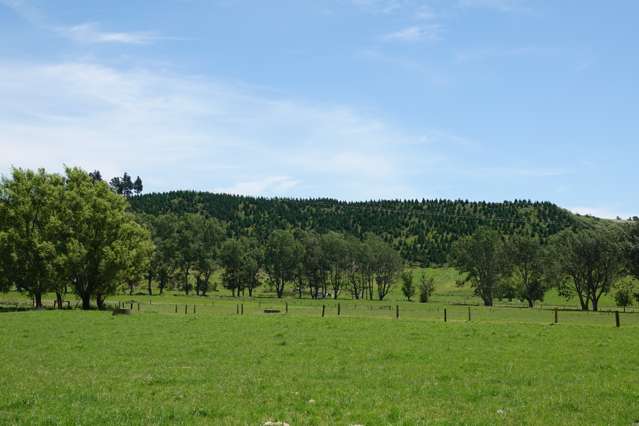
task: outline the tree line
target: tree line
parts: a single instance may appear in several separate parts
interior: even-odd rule
[[[287,291],[299,297],[323,298],[328,297],[337,298],[345,292],[355,299],[374,298],[382,300],[387,296],[398,275],[403,269],[404,263],[398,252],[380,238],[372,234],[366,234],[363,239],[335,232],[320,233],[298,229],[275,229],[263,243],[254,237],[229,235],[227,225],[217,220],[198,213],[188,213],[180,215],[170,213],[156,216],[149,215],[139,216],[150,228],[155,247],[146,276],[149,295],[153,290],[153,282],[157,281],[160,293],[169,285],[182,290],[187,294],[193,290],[198,295],[206,295],[210,288],[210,278],[217,268],[221,269],[221,284],[235,296],[245,295],[252,296],[254,289],[264,284],[269,285],[280,299]]]
[[[317,199],[266,198],[184,191],[173,191],[165,193],[154,193],[131,197],[130,201],[133,211],[149,215],[200,213],[227,223],[229,231],[233,236],[253,236],[263,243],[274,230],[285,228],[298,228],[315,231],[321,234],[331,231],[363,238],[368,232],[377,235],[396,249],[406,261],[424,266],[444,264],[448,262],[454,243],[462,237],[471,234],[481,227],[488,227],[506,235],[522,234],[532,236],[544,241],[564,229],[578,226],[579,220],[575,215],[551,203],[522,200],[501,203],[473,202],[465,200],[385,200],[361,202],[347,202],[321,198]]]
[[[63,175],[14,168],[10,177],[3,177],[0,183],[0,290],[16,289],[28,293],[40,308],[43,293],[55,292],[58,307],[69,288],[81,299],[83,308],[88,309],[93,301],[102,309],[106,297],[124,288],[132,294],[144,282],[150,295],[156,285],[162,293],[167,287],[205,296],[218,284],[212,278],[219,270],[221,285],[235,296],[253,295],[256,288],[265,284],[279,297],[286,295],[317,298],[349,296],[355,299],[384,300],[400,277],[402,294],[409,300],[419,291],[419,301],[427,302],[434,289],[433,280],[423,274],[415,284],[413,274],[404,270],[407,264],[388,233],[320,231],[307,226],[290,226],[285,213],[278,229],[260,229],[259,213],[251,214],[247,220],[257,220],[251,227],[237,227],[237,221],[223,221],[202,207],[197,211],[133,212],[129,203],[141,197],[132,197],[112,182],[108,185],[97,172],[88,173],[78,168],[66,168]],[[461,285],[469,284],[488,307],[498,298],[517,298],[533,306],[551,288],[557,288],[562,296],[577,297],[582,309],[598,309],[600,298],[619,282],[615,296],[619,305],[639,299],[634,283],[623,279],[627,274],[639,278],[639,221],[633,225],[588,221],[545,237],[522,230],[511,235],[495,228],[481,226],[452,242],[447,261],[462,273]]]
[[[551,288],[556,288],[561,296],[568,298],[576,297],[582,310],[598,310],[601,297],[616,288],[615,297],[619,306],[629,306],[634,298],[639,303],[639,290],[633,281],[627,279],[630,275],[639,280],[639,222],[631,226],[593,223],[588,227],[576,229],[567,229],[551,237],[546,244],[531,236],[521,235],[506,237],[494,230],[483,228],[471,235],[461,239],[452,247],[451,264],[464,274],[458,285],[470,284],[485,306],[492,306],[495,298],[516,298],[527,303],[531,307],[538,301],[543,301],[545,293]]]
[[[64,294],[70,289],[80,298],[84,309],[89,309],[93,299],[99,308],[104,308],[105,298],[123,288],[132,293],[139,284],[146,280],[150,294],[156,281],[161,292],[170,284],[186,292],[207,295],[213,273],[222,267],[222,285],[236,295],[250,294],[264,282],[273,287],[278,297],[283,297],[286,288],[300,296],[308,294],[312,297],[337,297],[343,292],[349,292],[355,298],[385,298],[403,267],[403,262],[398,252],[382,239],[368,233],[362,239],[333,232],[323,234],[297,229],[275,229],[264,242],[250,236],[233,236],[227,224],[203,213],[167,214],[155,216],[132,214],[125,193],[103,181],[98,172],[89,173],[77,168],[66,168],[64,175],[47,173],[44,169],[33,170],[13,169],[10,178],[4,177],[0,183],[0,290],[16,289],[32,296],[37,307],[42,307],[42,295],[48,292],[55,292],[57,305],[61,307]]]

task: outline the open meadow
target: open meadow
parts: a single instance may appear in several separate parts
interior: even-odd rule
[[[435,321],[431,320],[296,315],[276,314],[214,315],[203,312],[176,315],[147,307],[144,313],[113,317],[109,312],[59,311],[2,313],[3,331],[0,335],[0,424],[263,424],[268,421],[284,421],[290,424],[407,424],[633,424],[639,420],[639,362],[639,327],[561,324],[525,324],[514,322]]]
[[[561,305],[556,325],[552,303],[529,309],[516,301],[505,301],[493,308],[482,307],[469,289],[455,286],[456,271],[442,268],[427,271],[437,278],[437,289],[430,303],[405,302],[396,290],[387,301],[319,300],[271,297],[265,287],[255,298],[232,299],[224,288],[207,298],[171,291],[155,296],[121,294],[108,299],[108,303],[132,309],[131,315],[113,316],[110,311],[53,310],[2,313],[0,340],[0,424],[263,424],[271,420],[299,424],[619,424],[631,425],[639,420],[639,355],[639,313],[620,313],[621,327],[616,329],[613,312],[578,312],[574,303],[549,294],[549,298]],[[2,296],[5,309],[13,302],[29,305],[25,297],[12,291]],[[601,309],[614,309],[611,299]],[[45,306],[52,304],[53,297],[45,299]],[[267,308],[280,313],[265,314]]]

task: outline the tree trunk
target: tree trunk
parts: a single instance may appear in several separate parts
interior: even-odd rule
[[[96,302],[99,310],[105,310],[104,296],[102,294],[98,293],[97,295],[96,293]]]
[[[62,309],[63,300],[62,299],[62,292],[61,294],[60,290],[56,290],[56,304],[57,302],[58,309]]]
[[[483,295],[482,298],[484,305],[484,306],[488,307],[492,307],[493,305],[493,300],[491,295]]]
[[[282,298],[283,294],[284,287],[284,283],[282,282],[283,283],[276,284],[276,290],[277,296],[278,298]]]
[[[42,293],[40,289],[36,289],[34,293],[34,297],[35,305],[36,309],[41,309],[42,307]]]
[[[591,301],[592,305],[592,309],[594,312],[598,311],[598,299],[594,297],[593,297]]]
[[[528,307],[531,308],[535,307],[534,306],[534,301],[531,299],[527,299],[528,303]]]
[[[82,294],[80,295],[82,302],[82,309],[85,310],[89,310],[91,306],[90,305],[90,294]]]
[[[152,286],[152,276],[153,275],[149,274],[147,279],[148,281],[148,295],[151,296],[153,295]]]

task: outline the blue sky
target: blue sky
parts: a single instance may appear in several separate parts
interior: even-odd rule
[[[639,156],[639,61],[636,1],[416,0],[236,1],[232,0],[84,1],[0,0],[0,172],[5,173],[13,166],[59,170],[65,164],[100,170],[108,177],[127,171],[144,179],[147,191],[192,189],[272,196],[324,196],[352,200],[387,198],[455,198],[498,201],[509,199],[548,200],[575,211],[609,217],[639,215],[636,160]]]

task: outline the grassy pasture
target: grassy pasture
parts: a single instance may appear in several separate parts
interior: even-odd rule
[[[188,315],[163,312],[152,304],[144,313],[115,317],[105,312],[58,311],[3,313],[0,318],[0,424],[262,424],[269,420],[284,420],[292,425],[305,424],[514,424],[632,424],[639,420],[639,327],[531,324],[515,322],[448,322],[403,318],[398,321],[387,318],[318,316],[295,313],[269,316],[255,312],[243,316],[204,311]]]

